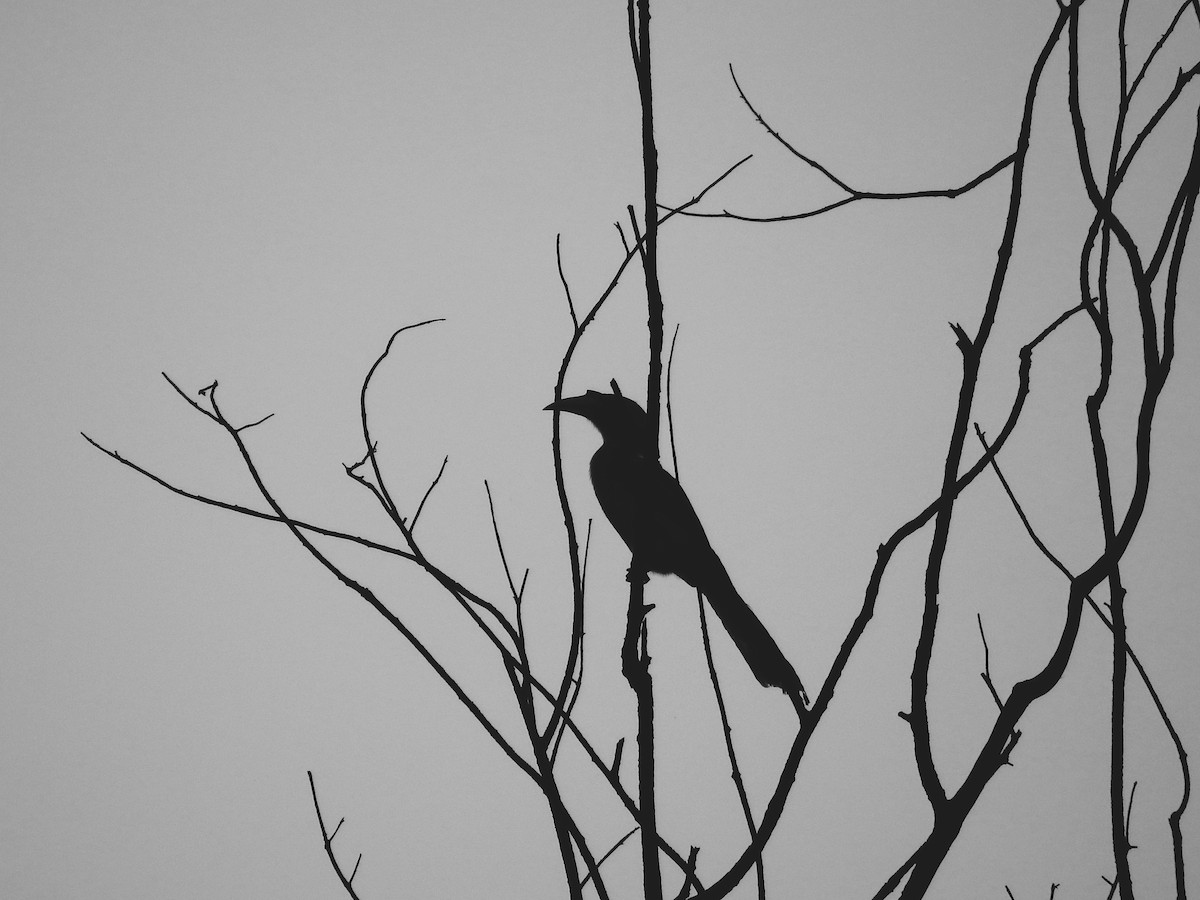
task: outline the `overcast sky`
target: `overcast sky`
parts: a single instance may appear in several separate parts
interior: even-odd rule
[[[576,306],[593,303],[624,255],[616,228],[641,201],[639,117],[622,2],[239,2],[10,0],[0,13],[0,326],[3,564],[0,568],[0,883],[11,898],[337,897],[304,778],[312,769],[343,860],[362,854],[362,897],[564,897],[546,804],[397,633],[309,558],[283,529],[174,497],[85,444],[80,430],[188,490],[262,506],[230,442],[161,380],[163,370],[191,393],[217,379],[222,408],[238,423],[274,416],[245,435],[272,489],[291,514],[395,544],[384,515],[342,469],[363,455],[357,408],[361,380],[395,328],[435,316],[447,321],[402,336],[377,376],[370,409],[392,488],[409,513],[449,455],[418,532],[432,560],[500,604],[508,595],[487,512],[487,477],[513,568],[531,568],[525,606],[537,664],[555,681],[571,594],[544,408],[572,327],[555,264],[556,234]],[[865,203],[784,225],[678,218],[663,228],[661,262],[668,328],[680,325],[672,386],[681,475],[728,570],[813,689],[821,682],[861,602],[878,545],[936,495],[961,363],[948,320],[975,331],[996,256],[1010,180],[1004,174],[960,199]],[[1058,10],[1054,2],[656,2],[653,35],[663,203],[680,204],[744,155],[755,156],[698,208],[767,216],[809,209],[842,196],[773,141],[739,100],[728,66],[772,127],[859,189],[889,192],[961,185],[1013,151],[1027,75]],[[869,897],[928,828],[905,711],[928,530],[896,555],[873,622],[812,745],[766,865],[773,896]],[[1062,688],[1030,711],[1015,758],[989,788],[930,896],[1045,898],[1100,897],[1111,871],[1107,814],[1107,631],[1088,617]],[[992,674],[1002,692],[1043,664],[1062,616],[1066,584],[1031,545],[992,477],[963,496],[948,559],[931,697],[935,754],[949,784],[958,781],[991,719],[976,614],[988,630]],[[1132,639],[1192,753],[1200,749],[1198,396],[1200,332],[1195,252],[1185,266],[1175,370],[1159,411],[1149,512],[1125,566]],[[659,578],[651,584],[651,645],[659,687],[662,830],[678,848],[701,844],[700,875],[712,878],[743,838],[686,586]],[[1089,219],[1065,126],[1065,56],[1059,48],[1038,109],[1026,215],[975,418],[993,434],[1013,396],[1018,348],[1078,300],[1078,248]],[[1026,419],[1001,459],[1042,536],[1077,570],[1101,547],[1082,402],[1095,383],[1096,333],[1077,316],[1039,350]],[[519,726],[498,661],[434,584],[398,562],[333,547],[331,553],[424,636],[510,736]],[[605,522],[596,521],[589,568],[588,679],[578,716],[602,749],[633,735],[632,700],[618,673],[627,554]],[[1131,679],[1129,721],[1135,875],[1150,898],[1171,885],[1165,815],[1179,798],[1179,768],[1143,688]],[[620,385],[645,398],[645,303],[633,269],[582,345],[567,391]],[[717,641],[752,797],[759,811],[790,739],[787,703],[758,689],[730,645]],[[1187,151],[1196,88],[1150,147],[1130,216],[1153,223]],[[1111,123],[1112,2],[1090,0],[1088,108],[1097,136]],[[582,764],[570,797],[600,853],[631,825]],[[597,437],[580,421],[563,422],[567,484],[581,520],[599,514],[584,474]],[[1144,89],[1157,98],[1200,53],[1200,29],[1186,17]],[[1108,412],[1119,503],[1129,492],[1131,383],[1121,383]],[[1139,66],[1175,5],[1135,3],[1130,55]],[[638,860],[633,840],[605,865],[617,896],[634,895]],[[1194,814],[1183,820],[1195,866]]]

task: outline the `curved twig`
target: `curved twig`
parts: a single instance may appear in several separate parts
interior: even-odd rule
[[[818,172],[847,196],[811,210],[775,216],[755,216],[732,212],[727,209],[717,212],[685,212],[686,216],[698,218],[722,218],[745,222],[764,223],[793,221],[814,217],[861,200],[899,200],[937,198],[954,199],[975,189],[1013,164],[1017,153],[1010,154],[961,185],[949,188],[918,189],[914,191],[888,192],[858,189],[849,184],[816,159],[800,151],[771,126],[751,102],[743,90],[731,64],[729,71],[740,98],[758,122],[769,134],[795,157]]]

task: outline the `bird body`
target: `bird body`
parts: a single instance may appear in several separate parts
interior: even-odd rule
[[[604,442],[591,459],[590,476],[602,510],[632,553],[631,571],[675,575],[699,590],[707,599],[761,685],[778,687],[796,700],[798,706],[808,700],[799,677],[761,621],[736,590],[682,486],[658,462],[648,416],[635,401],[618,395],[590,391],[578,397],[563,398],[546,409],[577,414],[591,421],[600,432]]]

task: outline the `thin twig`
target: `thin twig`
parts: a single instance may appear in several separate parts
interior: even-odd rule
[[[355,900],[359,900],[358,896],[353,888],[352,883],[362,859],[362,854],[359,854],[353,870],[349,876],[344,873],[337,859],[333,849],[333,841],[338,831],[345,820],[341,819],[331,834],[327,831],[317,795],[313,773],[310,769],[307,773],[314,807],[322,837],[324,849],[332,867],[347,895]]]
[[[570,287],[563,270],[561,248],[561,233],[556,234],[556,257],[557,269],[560,280],[564,290],[564,293],[572,323],[576,330],[579,326],[579,322],[571,294]]]
[[[672,471],[678,481],[679,473],[673,415],[672,392],[672,373],[677,339],[679,334],[680,325],[676,323],[668,353],[668,357],[666,369],[666,402],[665,406],[668,434],[668,443],[671,455],[672,465]]]
[[[624,844],[633,834],[637,833],[638,829],[635,827],[629,831],[623,836],[606,852],[597,860],[597,867],[601,866],[604,862]],[[581,885],[585,886],[591,878],[590,873],[582,879]]]
[[[713,656],[703,595],[698,589],[696,593],[702,643],[710,680],[716,702],[732,778],[751,841],[756,837],[757,829],[734,746],[731,727]],[[671,377],[679,328],[677,323],[670,345],[666,369],[665,409],[668,426],[668,445],[674,473],[677,481],[681,478],[673,421],[673,401]],[[759,899],[765,900],[766,891],[764,862],[761,853],[756,861],[756,879]],[[687,892],[686,882],[681,891]]]
[[[881,886],[873,896],[871,900],[883,900],[896,890],[905,876],[915,863],[920,852],[920,848],[908,857],[908,858]]]
[[[1145,59],[1137,74],[1131,82],[1126,95],[1131,101],[1155,58],[1175,29],[1187,9],[1195,4],[1195,0],[1185,0],[1180,5],[1171,21]]]
[[[514,583],[511,570],[505,553],[495,510],[494,499],[490,490],[490,483],[485,478],[484,483],[488,503],[489,513],[498,552],[511,595],[514,601],[519,605],[522,598],[522,593]]]
[[[977,613],[977,620],[984,653],[984,669],[981,676],[991,695],[998,710],[1003,711],[1003,704],[996,690],[991,676],[990,667],[989,649],[982,621],[982,615]],[[1011,734],[1010,742],[1003,752],[1004,763],[1011,766],[1011,754],[1022,736],[1022,732],[1014,728]]]
[[[990,670],[989,649],[983,624],[981,614],[977,613],[977,621],[982,643],[984,658],[984,666],[981,676],[991,695],[997,708],[1002,708],[1003,704],[995,688],[991,677]]]
[[[440,481],[448,463],[448,455],[445,455],[438,472],[423,495],[408,525],[410,531],[414,531],[418,520],[426,502]]]
[[[702,642],[710,680],[717,705],[727,757],[730,764],[730,775],[734,784],[751,842],[756,838],[757,829],[734,746],[732,729],[715,665],[712,650],[703,595],[697,590],[697,599]],[[757,889],[759,900],[766,900],[765,867],[761,852],[755,861]]]

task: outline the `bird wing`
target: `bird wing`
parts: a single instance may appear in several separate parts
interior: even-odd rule
[[[802,703],[808,698],[797,674],[759,618],[740,596],[708,539],[693,506],[679,483],[650,456],[602,448],[592,458],[591,475],[596,495],[606,515],[633,555],[633,565],[652,573],[673,574],[702,591],[759,681],[765,686],[779,687]]]
[[[604,512],[634,556],[635,564],[651,572],[676,575],[695,587],[715,563],[719,564],[697,515],[682,487],[655,459],[639,454],[607,452],[602,446],[592,459],[591,476],[597,497]]]

